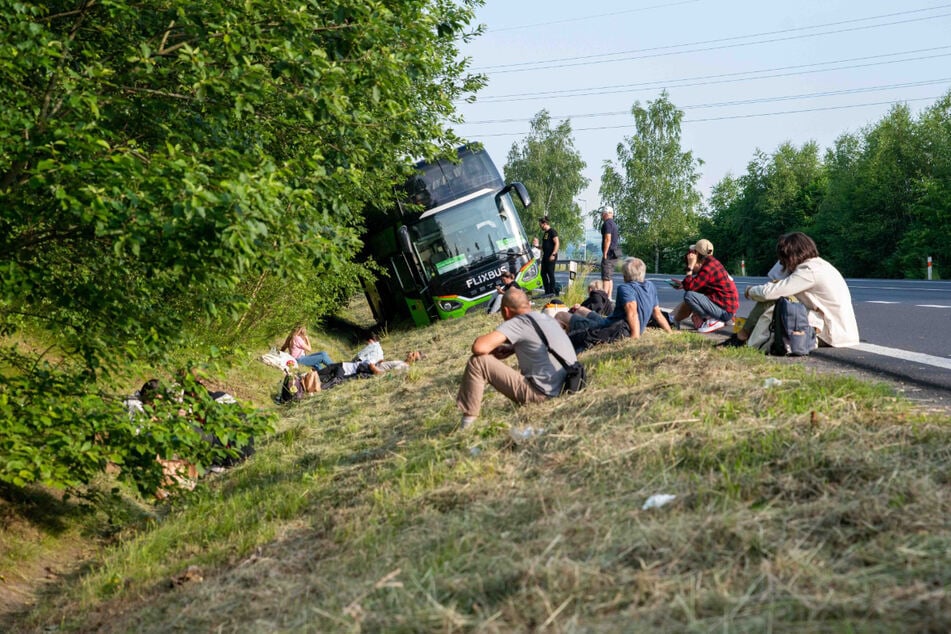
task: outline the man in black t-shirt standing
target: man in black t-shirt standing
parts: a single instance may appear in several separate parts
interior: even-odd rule
[[[601,278],[603,282],[603,289],[610,300],[613,289],[613,276],[615,267],[620,254],[619,235],[617,226],[614,220],[614,211],[612,207],[604,206],[601,213],[603,223],[601,228],[602,240]]]
[[[555,295],[555,282],[554,271],[559,249],[559,240],[557,231],[552,228],[548,217],[544,216],[539,221],[543,234],[541,246],[542,250],[542,257],[541,272],[545,295]]]

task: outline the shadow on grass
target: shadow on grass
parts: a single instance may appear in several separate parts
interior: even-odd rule
[[[93,511],[88,505],[75,498],[66,499],[41,488],[37,487],[19,488],[0,483],[0,526],[5,526],[15,518],[26,522],[52,535],[60,535],[73,527],[75,523],[86,517]]]

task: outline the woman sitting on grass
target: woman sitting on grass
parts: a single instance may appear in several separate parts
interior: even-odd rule
[[[311,353],[311,344],[304,325],[298,325],[288,336],[279,350],[286,351],[297,360],[298,365],[308,366],[317,369],[331,365],[333,362],[327,353],[323,351]]]
[[[604,284],[602,280],[592,280],[588,286],[588,297],[579,305],[602,316],[610,315],[614,309],[614,305],[612,301],[604,290]]]

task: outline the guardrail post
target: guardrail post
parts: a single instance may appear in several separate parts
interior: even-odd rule
[[[741,260],[741,276],[746,276],[745,260]]]
[[[931,281],[932,279],[932,256],[928,256],[927,259],[927,280]]]

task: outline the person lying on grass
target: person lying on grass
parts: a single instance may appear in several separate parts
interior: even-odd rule
[[[332,364],[316,371],[320,378],[320,390],[329,389],[347,380],[355,378],[365,378],[390,372],[400,372],[408,370],[411,365],[425,356],[419,351],[411,351],[404,360],[381,360],[374,362],[359,361],[353,362],[341,362]]]
[[[250,436],[240,442],[236,441],[235,430],[221,416],[230,412],[218,409],[224,407],[232,408],[230,415],[242,416],[237,400],[229,393],[210,389],[205,383],[204,377],[195,369],[179,372],[180,391],[169,389],[156,378],[149,379],[133,397],[125,401],[132,419],[141,421],[136,434],[163,434],[175,437],[180,446],[204,465],[203,469],[215,472],[234,465],[254,454],[254,438]],[[166,456],[158,455],[154,459],[162,466],[163,477],[154,493],[158,499],[165,499],[171,490],[177,488],[192,490],[201,472],[194,458],[186,460],[175,454]]]

